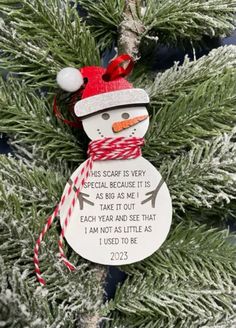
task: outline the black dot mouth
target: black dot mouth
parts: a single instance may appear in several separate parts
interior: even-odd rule
[[[137,128],[133,129],[131,135],[130,133],[129,137],[133,137],[134,136],[137,129],[135,129]]]
[[[97,129],[98,133],[100,136],[100,137],[104,138],[104,136],[101,132],[100,129]]]

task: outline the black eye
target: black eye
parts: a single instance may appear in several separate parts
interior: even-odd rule
[[[122,116],[123,119],[127,119],[131,116],[127,113],[123,113]]]
[[[108,120],[110,117],[111,116],[107,113],[103,113],[102,116],[102,117],[104,120]]]

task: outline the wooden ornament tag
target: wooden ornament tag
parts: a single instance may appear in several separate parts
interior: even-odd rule
[[[131,160],[125,160],[105,161],[95,162],[87,182],[79,195],[68,227],[65,236],[66,240],[76,253],[93,262],[109,265],[117,265],[128,264],[139,261],[149,256],[158,249],[165,240],[171,226],[172,210],[171,199],[168,189],[161,176],[154,166],[142,157]],[[67,200],[61,211],[60,215],[61,225],[71,202],[72,194]],[[82,167],[79,167],[73,174],[63,193],[67,193],[71,182],[79,173]]]

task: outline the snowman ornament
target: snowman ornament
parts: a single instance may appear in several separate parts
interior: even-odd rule
[[[166,239],[171,225],[172,215],[172,209],[171,198],[166,184],[161,175],[153,165],[140,155],[130,158],[100,160],[94,161],[92,168],[87,174],[87,178],[78,193],[78,187],[73,181],[78,181],[84,166],[83,162],[74,172],[66,184],[63,194],[65,200],[60,209],[59,214],[61,226],[64,231],[63,236],[74,251],[87,260],[106,265],[123,265],[140,261],[154,253]],[[59,86],[68,91],[76,91],[85,80],[81,93],[81,99],[74,104],[74,113],[82,122],[83,128],[92,143],[121,140],[120,151],[125,153],[125,144],[132,141],[142,140],[149,127],[149,117],[147,109],[149,102],[149,97],[143,89],[134,88],[124,77],[124,69],[120,75],[120,67],[114,68],[114,61],[107,69],[100,67],[85,67],[80,70],[67,68],[59,72],[57,79]],[[73,209],[69,208],[77,191],[76,200],[73,204]],[[111,158],[113,149],[106,151]],[[65,222],[70,212],[69,222]],[[108,76],[109,70],[113,73]],[[69,192],[72,188],[73,192]]]

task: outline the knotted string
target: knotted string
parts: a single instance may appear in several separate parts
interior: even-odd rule
[[[106,71],[104,75],[106,81],[112,81],[119,78],[124,77],[129,75],[133,69],[134,65],[134,61],[133,59],[130,55],[126,54],[122,54],[111,61],[107,67]],[[122,66],[126,63],[127,63],[126,67]]]
[[[77,198],[89,176],[95,161],[113,160],[117,159],[122,160],[134,159],[141,156],[141,147],[144,143],[144,139],[135,137],[125,138],[127,137],[121,137],[113,138],[110,137],[102,139],[96,140],[90,142],[87,153],[89,157],[85,162],[78,176],[76,176],[70,185],[66,193],[63,194],[59,203],[52,214],[48,219],[36,242],[34,250],[34,263],[36,275],[38,280],[41,285],[47,284],[41,274],[39,260],[38,256],[40,247],[43,239],[45,235],[51,226],[54,220],[58,215],[63,205],[69,196],[74,193],[62,227],[58,243],[60,256],[64,263],[70,271],[74,270],[75,266],[69,262],[65,255],[63,248],[63,240],[70,221]]]

